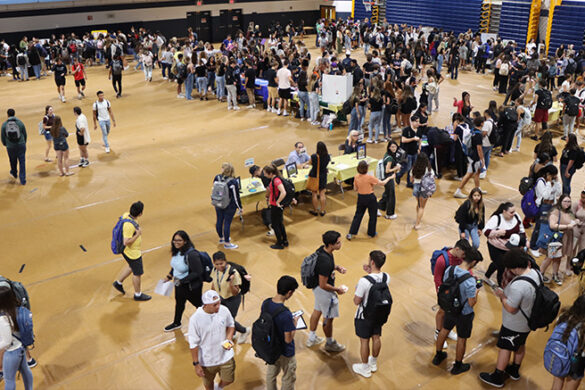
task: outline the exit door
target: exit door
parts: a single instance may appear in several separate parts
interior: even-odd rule
[[[219,23],[219,32],[221,39],[225,38],[230,33],[234,38],[237,31],[242,29],[242,9],[226,9],[220,10]]]
[[[335,6],[325,6],[321,5],[320,7],[321,17],[323,19],[329,20],[327,19],[335,20],[336,16],[335,17],[336,11],[336,10]]]
[[[211,11],[201,11],[199,12],[191,12],[187,13],[187,17],[188,25],[192,27],[194,32],[196,33],[199,40],[206,42],[212,42],[211,15]]]

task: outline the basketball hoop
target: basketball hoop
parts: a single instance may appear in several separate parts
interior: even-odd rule
[[[365,9],[366,12],[371,12],[373,3],[372,1],[363,1],[363,2]]]

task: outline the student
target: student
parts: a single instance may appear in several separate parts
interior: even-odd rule
[[[154,56],[152,52],[148,49],[146,48],[142,50],[141,57],[141,61],[144,67],[143,69],[145,76],[145,81],[147,81],[151,82],[152,80],[152,76],[153,64]]]
[[[237,249],[238,245],[231,242],[230,237],[231,223],[236,212],[236,210],[239,210],[240,215],[243,214],[243,206],[242,208],[239,192],[238,183],[234,176],[234,168],[232,164],[226,162],[222,164],[222,173],[214,177],[214,182],[221,181],[225,181],[227,183],[229,196],[229,203],[225,209],[215,206],[216,216],[216,231],[219,237],[219,244],[224,246],[225,249]]]
[[[540,249],[547,249],[538,245],[538,240],[542,219],[546,220],[548,214],[553,205],[557,203],[557,201],[562,193],[561,185],[558,179],[558,169],[553,165],[547,165],[538,171],[539,178],[536,181],[534,186],[535,200],[535,204],[539,207],[535,225],[532,234],[530,241],[531,254],[535,257],[541,256]]]
[[[474,313],[473,308],[477,302],[477,296],[478,292],[476,279],[473,276],[461,282],[459,289],[461,301],[464,302],[462,309],[459,315],[446,313],[443,322],[441,330],[438,335],[436,342],[436,353],[432,362],[435,365],[440,365],[443,360],[447,358],[447,353],[443,351],[445,341],[449,334],[456,325],[457,328],[457,341],[455,362],[450,372],[454,376],[465,372],[469,370],[471,366],[469,363],[463,363],[466,347],[466,341],[471,335],[473,325]],[[443,282],[453,276],[458,279],[466,276],[483,259],[480,252],[472,249],[459,265],[451,265],[444,271]]]
[[[172,235],[171,248],[172,257],[170,262],[171,268],[166,278],[167,282],[174,279],[175,289],[175,310],[173,322],[164,328],[164,332],[170,332],[181,327],[182,317],[187,299],[195,308],[202,306],[201,298],[203,282],[203,271],[202,262],[199,254],[195,249],[188,234],[184,230],[179,230]]]
[[[63,62],[61,57],[57,57],[56,62],[52,69],[54,76],[55,83],[57,87],[59,98],[63,103],[66,101],[65,96],[65,89],[67,70],[66,66]]]
[[[272,227],[275,233],[277,241],[276,244],[271,245],[270,248],[279,250],[283,249],[289,245],[283,221],[283,207],[281,204],[287,194],[279,174],[278,168],[272,164],[266,166],[263,168],[264,176],[270,180],[270,183],[268,187],[267,196],[270,207],[270,212]]]
[[[110,147],[108,141],[108,136],[110,132],[111,123],[116,128],[116,121],[109,101],[106,98],[105,100],[103,91],[98,91],[97,94],[98,99],[94,102],[93,107],[93,116],[94,130],[98,129],[97,128],[97,124],[99,123],[102,133],[103,140],[106,154],[110,152]]]
[[[123,214],[121,218],[129,220],[123,224],[123,240],[124,248],[122,255],[127,264],[121,271],[118,277],[113,283],[114,288],[123,294],[125,293],[122,282],[131,274],[133,275],[132,279],[134,290],[134,300],[139,301],[148,301],[152,297],[141,292],[141,277],[144,272],[141,247],[142,241],[142,231],[137,222],[137,218],[141,217],[143,213],[144,205],[140,200],[131,205],[129,212]]]
[[[22,377],[25,390],[33,390],[33,377],[25,356],[26,349],[16,335],[19,331],[17,319],[17,313],[16,298],[11,288],[3,285],[0,289],[0,313],[5,314],[0,316],[0,351],[4,351],[3,356],[3,362],[2,366],[5,384],[5,389],[11,390],[16,388],[16,376],[18,371]]]
[[[245,63],[247,64],[247,68],[244,74],[245,78],[244,83],[246,91],[248,98],[248,104],[247,108],[255,108],[255,89],[256,71],[254,68],[253,60],[249,60]]]
[[[78,95],[78,99],[85,97],[84,92],[86,85],[87,76],[84,69],[84,65],[75,57],[71,66],[71,70],[74,75],[74,79],[75,85],[77,89]]]
[[[267,112],[277,112],[278,85],[276,76],[279,63],[274,60],[270,63],[270,68],[264,71],[263,76],[268,82],[268,89]]]
[[[383,101],[380,89],[378,88],[371,88],[368,101],[368,106],[371,112],[370,117],[368,129],[368,136],[367,143],[379,143],[379,136],[382,131],[382,115]],[[372,138],[372,130],[374,130],[374,138]]]
[[[480,380],[494,387],[502,387],[507,376],[516,381],[520,379],[519,368],[525,356],[526,350],[525,343],[530,331],[527,318],[530,318],[535,299],[535,289],[531,283],[518,277],[526,277],[531,279],[539,286],[542,282],[541,274],[530,267],[530,256],[521,249],[512,249],[504,256],[503,263],[517,277],[503,289],[495,289],[494,293],[502,302],[502,323],[497,344],[498,350],[498,356],[495,371],[491,373],[483,372],[479,375]],[[512,364],[509,364],[510,357],[513,353]]]
[[[234,339],[239,343],[244,343],[251,331],[249,327],[247,328],[238,323],[235,319],[243,297],[240,293],[242,281],[242,277],[236,269],[227,262],[225,254],[221,251],[217,251],[212,256],[214,267],[211,272],[211,276],[212,280],[211,289],[217,291],[221,298],[221,304],[228,308],[235,322],[235,328]],[[241,334],[238,340],[237,332]]]
[[[280,339],[281,351],[281,355],[274,364],[268,364],[266,375],[266,386],[268,390],[277,390],[277,377],[282,369],[283,372],[281,390],[293,390],[295,386],[297,365],[295,355],[295,346],[294,337],[296,332],[297,322],[300,316],[294,317],[290,310],[283,304],[290,299],[298,287],[298,282],[291,276],[286,275],[279,278],[277,285],[277,294],[272,298],[266,299],[262,304],[262,311],[266,311],[270,313],[275,313],[282,308],[284,310],[273,318],[273,321]]]
[[[474,129],[471,130],[471,149],[467,151],[467,170],[454,194],[454,198],[467,198],[467,196],[461,192],[467,182],[473,177],[475,188],[479,188],[482,194],[488,193],[480,188],[480,174],[483,167],[485,167],[485,162],[482,145],[483,143],[483,138],[481,129],[484,122],[484,118],[480,116],[473,119]]]
[[[539,80],[539,88],[535,92],[537,99],[535,112],[533,118],[532,118],[536,125],[534,131],[535,135],[531,137],[534,141],[539,139],[541,129],[546,131],[548,127],[548,111],[551,107],[552,103],[552,96],[551,91],[546,89],[547,85],[546,80]]]
[[[320,125],[318,118],[320,111],[319,96],[320,90],[319,77],[314,73],[312,73],[308,84],[309,98],[310,119],[312,125],[316,126]]]
[[[371,237],[375,237],[377,233],[376,231],[378,203],[374,191],[374,185],[386,185],[389,181],[394,179],[394,175],[390,175],[383,180],[380,180],[372,175],[368,174],[369,164],[362,159],[358,164],[356,176],[354,178],[354,190],[358,192],[358,197],[355,212],[349,232],[346,237],[349,240],[358,233],[359,228],[365,212],[368,209],[369,219],[367,234]]]
[[[1,138],[2,144],[6,147],[10,164],[10,175],[15,179],[19,178],[22,185],[26,185],[26,149],[27,135],[26,128],[23,122],[15,116],[15,110],[11,108],[7,110],[7,120],[2,124],[1,131]]]
[[[53,124],[50,131],[53,139],[54,150],[55,149],[57,157],[57,166],[61,176],[70,176],[75,173],[69,171],[69,148],[67,138],[69,134],[63,125],[60,116],[55,116]]]
[[[385,263],[386,257],[382,251],[374,250],[369,253],[368,263],[363,265],[363,270],[369,274],[365,277],[360,278],[355,291],[353,301],[357,308],[354,322],[355,332],[360,340],[360,351],[361,363],[352,364],[352,368],[354,372],[367,378],[371,376],[372,373],[377,371],[377,361],[381,348],[381,342],[382,324],[376,323],[364,317],[364,308],[367,307],[370,290],[373,284],[372,280],[378,283],[384,282],[389,284],[390,278],[388,274],[380,270]],[[371,356],[370,353],[370,339],[372,343]]]
[[[229,65],[226,70],[226,80],[227,100],[227,110],[238,110],[240,109],[237,103],[237,89],[239,85],[238,80],[239,74],[236,70],[236,62],[233,58],[229,60]]]
[[[564,148],[561,154],[560,165],[560,172],[562,183],[562,193],[570,195],[571,191],[571,181],[576,170],[574,166],[576,161],[582,152],[578,143],[577,136],[573,133],[569,134]]]
[[[318,191],[312,191],[312,201],[313,209],[308,212],[315,216],[319,215],[323,216],[327,213],[325,209],[326,203],[326,190],[328,170],[327,167],[331,159],[325,143],[321,141],[318,141],[316,147],[316,153],[311,155],[311,170],[309,173],[309,177],[318,178]]]
[[[233,345],[234,325],[234,320],[227,308],[220,304],[220,296],[214,290],[208,290],[203,294],[202,299],[203,306],[198,308],[189,320],[188,337],[192,360],[196,374],[203,379],[203,385],[206,390],[223,389],[235,381],[235,365]],[[213,382],[218,373],[220,377],[219,384]]]
[[[87,148],[91,140],[89,129],[88,121],[86,117],[82,112],[81,108],[76,106],[73,110],[76,117],[76,123],[75,121],[77,143],[79,147],[80,151],[80,161],[78,165],[80,167],[86,167],[90,164],[88,158],[88,153]]]
[[[44,128],[43,134],[47,144],[45,151],[45,157],[44,162],[49,162],[53,161],[49,158],[49,153],[52,148],[53,140],[50,131],[52,125],[55,117],[53,108],[50,104],[45,107],[45,114],[43,118],[43,130]]]
[[[111,78],[113,87],[116,94],[116,98],[120,98],[122,95],[122,75],[124,68],[123,60],[121,56],[117,56],[112,60],[111,65],[109,71],[109,77]]]
[[[310,348],[325,341],[322,337],[316,336],[316,330],[321,316],[324,316],[323,329],[326,339],[325,350],[329,352],[340,352],[345,350],[345,346],[338,343],[332,336],[333,330],[333,319],[339,317],[339,304],[338,295],[344,294],[347,290],[346,286],[335,287],[335,270],[342,274],[346,274],[346,268],[335,264],[333,252],[341,248],[341,233],[334,231],[326,231],[322,237],[323,244],[316,252],[318,256],[315,265],[315,274],[318,279],[318,285],[313,289],[313,293],[315,300],[314,305],[314,309],[311,315],[309,328],[310,332],[305,345]]]
[[[398,149],[398,144],[394,141],[390,140],[387,144],[387,149],[383,159],[385,176],[391,178],[384,186],[384,193],[378,204],[378,209],[387,211],[383,218],[388,219],[396,219],[397,217],[395,210],[396,205],[395,184],[395,178],[397,173],[401,167],[397,160],[396,153]]]
[[[420,143],[419,145],[420,138],[416,134],[420,124],[419,117],[413,116],[410,121],[410,126],[405,127],[402,131],[401,142],[401,146],[406,152],[407,160],[405,166],[403,166],[401,171],[398,176],[399,180],[406,172],[407,176],[407,187],[412,188],[413,184],[412,185],[410,174],[420,148]]]
[[[460,205],[455,214],[455,220],[459,225],[459,233],[461,239],[471,239],[474,248],[478,250],[480,243],[480,236],[485,224],[485,207],[483,201],[483,196],[480,188],[474,188],[470,193],[467,200]]]
[[[289,60],[285,58],[282,62],[283,66],[277,71],[278,91],[279,97],[280,99],[279,104],[279,108],[277,111],[277,115],[289,116],[287,111],[291,94],[291,87],[294,83],[291,72],[288,68],[289,64]]]
[[[205,65],[205,61],[203,57],[200,57],[198,63],[198,64],[195,68],[196,83],[200,100],[208,100],[207,95],[207,70]],[[179,65],[176,66],[179,68]]]
[[[309,81],[308,76],[307,69],[309,65],[309,60],[305,58],[302,61],[301,65],[301,69],[298,75],[297,84],[298,89],[299,107],[299,113],[301,121],[307,120],[309,119],[311,107],[310,106],[308,86]]]
[[[432,193],[428,193],[422,186],[422,180],[424,176],[429,174],[433,171],[428,157],[425,152],[420,152],[417,156],[412,169],[413,191],[413,196],[417,199],[416,212],[416,220],[413,228],[417,230],[421,228],[422,220],[424,214],[424,210],[429,199],[432,195]]]

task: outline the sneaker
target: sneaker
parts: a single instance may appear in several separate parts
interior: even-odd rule
[[[487,171],[483,171],[485,172],[481,172],[479,176],[480,179],[485,179],[487,175]]]
[[[229,106],[228,105],[227,110],[232,110],[232,108],[233,107]]]
[[[559,275],[553,275],[552,279],[555,284],[559,286],[562,286],[563,282],[558,276]]]
[[[439,330],[435,329],[434,340],[436,341],[438,337],[439,333]],[[443,349],[447,349],[448,347],[448,343],[447,345],[446,339],[443,344]]]
[[[246,330],[246,332],[240,335],[238,339],[237,344],[241,344],[245,343],[247,339],[251,332],[251,328],[249,327],[247,327]]]
[[[384,217],[385,219],[389,219],[392,220],[397,219],[397,215],[395,214],[391,214],[393,215],[385,215]]]
[[[109,147],[105,147],[105,151],[106,153],[110,153],[110,148]]]
[[[186,97],[184,95],[180,94],[178,94],[177,97],[178,98],[180,99]]]
[[[273,229],[269,229],[271,230],[267,231],[266,235],[269,236],[273,236],[275,234]]]
[[[82,166],[82,167],[86,167],[90,165],[90,162],[88,160],[84,160],[84,162]]]
[[[471,366],[469,363],[462,363],[458,365],[456,364],[455,364],[450,371],[452,375],[456,375],[469,371]]]
[[[520,151],[519,148],[513,148],[512,147],[511,152],[519,152]]]
[[[239,106],[235,106],[234,108],[233,106],[233,110],[240,110],[240,107]]]
[[[225,242],[224,248],[227,249],[232,249],[234,250],[238,248],[238,245],[233,243],[227,242],[226,244]]]
[[[308,338],[305,344],[308,348],[310,348],[316,345],[318,345],[324,342],[325,340],[325,338],[317,336],[316,335],[314,339]]]
[[[371,143],[369,144],[373,143],[373,140],[370,138],[368,138],[366,141],[366,143]]]
[[[512,365],[508,365],[505,370],[505,371],[512,380],[516,381],[520,380],[519,367],[520,366]]]
[[[134,300],[137,301],[147,301],[151,299],[151,296],[150,296],[146,294],[142,293],[138,296],[134,295]]]
[[[33,367],[37,366],[38,363],[37,362],[34,358],[31,358],[31,360],[29,360],[28,359],[27,364],[29,368],[33,368]]]
[[[461,192],[462,191],[458,188],[455,192],[453,196],[455,197],[453,198],[464,199],[465,199],[469,196],[467,196]]]
[[[225,244],[225,240],[222,238],[220,238],[218,242],[219,245],[221,245]]]
[[[453,330],[451,330],[448,335],[447,337],[452,340],[455,341],[457,341],[458,336],[457,335]]]
[[[352,237],[352,235],[351,234],[347,234],[346,237],[347,240],[351,241]]]
[[[543,276],[543,282],[546,283],[550,283],[551,281],[552,280],[548,277],[544,275]]]
[[[266,110],[268,112],[272,112],[272,107],[268,106]]]
[[[125,291],[122,284],[121,285],[118,281],[114,281],[113,283],[113,287],[120,292],[120,293],[125,294]]]
[[[456,176],[452,179],[456,181],[460,181],[463,179],[461,177],[457,176]]]
[[[171,323],[164,328],[164,332],[170,332],[181,327],[181,324]]]
[[[561,140],[566,141],[567,137],[566,136],[562,136],[561,139]]]
[[[281,113],[280,109],[277,109],[276,112],[277,115],[281,115]]]
[[[289,114],[285,109],[282,115],[282,116],[286,116],[284,117],[289,116]]]
[[[340,344],[335,340],[332,340],[334,341],[330,343],[326,343],[324,349],[328,352],[340,352],[344,351],[346,347],[344,345]]]
[[[437,366],[441,364],[443,360],[445,360],[447,357],[447,352],[442,351],[438,351],[433,358],[432,363],[433,365]]]
[[[382,214],[380,210],[378,208],[377,212],[377,216],[380,217],[382,216]]]
[[[500,388],[504,386],[504,381],[502,377],[495,372],[493,373],[482,372],[479,376],[479,379],[485,383],[490,385],[496,387]]]
[[[245,107],[249,109],[254,108],[254,105],[248,105],[249,106]]]
[[[534,257],[539,257],[541,256],[541,252],[538,250],[530,249],[530,254]]]
[[[368,360],[368,364],[370,367],[371,372],[376,372],[377,370],[377,361],[373,356],[369,356]]]
[[[270,246],[271,249],[280,250],[284,249],[284,246],[281,244],[274,244]]]
[[[301,116],[300,121],[304,121],[307,119],[303,117],[302,118]]]
[[[481,193],[483,194],[487,194],[487,191],[480,188]]]
[[[78,165],[78,167],[83,167],[84,161],[84,159],[81,159]]]
[[[371,369],[369,365],[361,363],[357,363],[352,365],[352,368],[355,373],[363,376],[367,378],[371,377]]]

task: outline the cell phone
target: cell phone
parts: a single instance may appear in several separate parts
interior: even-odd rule
[[[293,313],[292,314],[293,317],[298,317],[302,315],[304,313],[303,310],[299,310]]]

